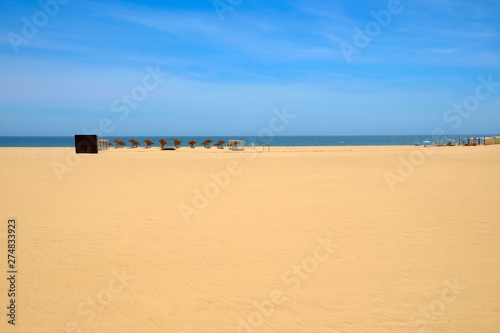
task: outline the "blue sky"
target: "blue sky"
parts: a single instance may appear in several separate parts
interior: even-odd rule
[[[274,109],[285,110],[296,117],[277,135],[430,134],[436,128],[442,128],[445,133],[500,133],[500,5],[499,0],[349,1],[281,1],[219,0],[219,13],[211,1],[92,1],[64,0],[24,1],[3,0],[0,5],[0,135],[71,135],[96,130],[104,120],[112,125],[109,135],[253,135],[269,125]],[[481,76],[499,83],[467,116],[449,110],[475,94]],[[148,78],[148,69],[158,69],[163,73],[157,85]],[[139,96],[133,107],[122,100],[133,91]],[[342,46],[357,50],[346,58]],[[127,117],[117,111],[117,106],[128,107]],[[460,123],[443,119],[445,114],[449,117],[461,117]],[[144,79],[156,87],[144,91]],[[359,36],[368,30],[369,44]],[[373,12],[382,15],[383,21],[376,21]]]

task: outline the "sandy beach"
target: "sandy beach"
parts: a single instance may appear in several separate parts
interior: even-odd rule
[[[500,145],[472,147],[275,147],[238,152],[202,148],[161,151],[157,148],[111,149],[95,155],[76,155],[73,148],[0,148],[0,239],[2,276],[0,332],[240,332],[398,332],[500,332],[500,206],[497,200],[500,186]],[[7,220],[16,219],[16,326],[8,325],[7,236]]]

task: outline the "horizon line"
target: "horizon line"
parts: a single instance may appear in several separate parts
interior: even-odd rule
[[[324,137],[347,136],[431,136],[434,134],[428,133],[424,134],[323,134],[319,135],[311,134],[289,135],[275,135],[272,137]],[[75,135],[97,135],[95,134],[74,134],[72,135],[0,135],[0,137],[72,137]],[[168,136],[189,137],[199,137],[210,136],[208,137],[218,136],[229,137],[227,136],[252,137],[259,137],[259,135],[240,135],[226,134],[222,135],[216,134],[212,135],[206,134],[201,134],[193,135],[170,135]],[[122,136],[126,137],[135,136],[140,137],[144,137],[148,136],[155,137],[166,136],[164,135],[155,135],[149,134],[145,135],[141,134],[120,134],[118,135],[104,135],[99,137],[117,137]],[[449,136],[455,136],[470,135],[468,136],[500,135],[500,134],[486,133],[469,133],[447,134],[445,133],[440,135]]]

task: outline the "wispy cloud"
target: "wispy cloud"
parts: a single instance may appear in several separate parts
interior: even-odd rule
[[[210,2],[99,1],[71,2],[15,55],[6,34],[12,32],[21,33],[22,17],[30,17],[41,8],[34,2],[5,0],[0,5],[0,69],[2,76],[0,87],[0,114],[9,114],[4,125],[21,126],[24,120],[35,114],[48,115],[71,119],[67,114],[88,114],[90,118],[108,113],[110,101],[134,85],[146,65],[158,65],[171,74],[168,85],[142,106],[142,114],[162,120],[171,117],[186,127],[193,115],[206,114],[208,123],[222,112],[233,113],[236,123],[246,123],[253,113],[285,104],[306,117],[309,112],[324,130],[341,117],[352,113],[337,130],[345,129],[352,122],[351,130],[355,131],[363,116],[372,117],[373,111],[403,121],[424,116],[422,127],[429,112],[443,113],[437,105],[451,105],[447,96],[469,89],[469,79],[485,73],[500,74],[500,9],[495,0],[483,0],[478,2],[443,0],[401,1],[404,8],[356,57],[352,64],[347,64],[340,48],[340,43],[353,43],[357,29],[364,30],[367,23],[374,20],[371,11],[385,10],[388,1],[378,0],[365,3],[312,1],[244,2],[235,8],[222,23]],[[495,105],[485,105],[484,114],[490,114]],[[314,122],[308,120],[303,123],[313,130]]]

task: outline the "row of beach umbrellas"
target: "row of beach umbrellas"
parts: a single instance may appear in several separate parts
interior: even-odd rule
[[[183,141],[176,139],[160,139],[158,141],[163,149],[168,142],[168,140],[172,140],[175,148],[179,148]],[[115,139],[117,140],[111,141],[116,144],[116,148],[123,147],[127,145],[125,142],[119,139]],[[131,144],[131,148],[137,148],[141,143],[135,139],[131,139],[127,141]],[[210,139],[207,139],[200,143],[200,146],[204,146],[206,148],[210,148],[210,144],[214,141]],[[223,145],[227,142],[223,140],[219,140],[219,141],[213,144],[219,149],[223,149]],[[154,142],[148,139],[143,141],[147,148],[151,148],[152,145],[154,145]],[[195,148],[197,142],[196,140],[192,140],[187,143],[191,148]]]

